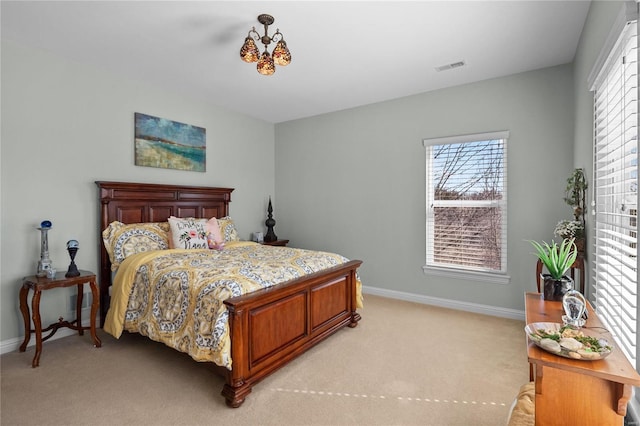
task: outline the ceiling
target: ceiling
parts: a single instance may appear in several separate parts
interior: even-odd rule
[[[252,1],[4,1],[0,2],[1,38],[53,52],[64,57],[155,85],[269,122],[278,123],[458,85],[572,62],[589,8],[590,1]],[[288,67],[278,67],[273,76],[258,75],[255,65],[240,61],[239,50],[249,30],[254,26],[262,35],[263,29],[256,19],[260,13],[272,14],[276,21],[269,29],[269,36],[279,27],[294,58]],[[438,72],[435,68],[464,60],[465,66]]]

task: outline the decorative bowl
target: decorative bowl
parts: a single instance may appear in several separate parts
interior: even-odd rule
[[[537,323],[530,323],[525,326],[525,332],[530,340],[537,346],[546,351],[565,358],[589,361],[604,359],[612,352],[613,348],[611,344],[605,339],[599,337],[597,332],[565,325],[560,323],[542,322]]]

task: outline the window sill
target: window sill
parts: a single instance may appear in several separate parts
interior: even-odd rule
[[[429,266],[424,265],[423,268],[424,274],[450,278],[476,281],[494,284],[507,285],[510,283],[510,276],[506,274],[487,272],[445,268]]]

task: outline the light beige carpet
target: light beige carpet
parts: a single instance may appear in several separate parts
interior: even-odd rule
[[[239,409],[228,408],[220,394],[223,382],[206,363],[197,363],[187,356],[138,335],[125,334],[119,341],[100,331],[103,347],[94,349],[87,332],[84,337],[72,336],[45,343],[39,367],[32,370],[33,346],[24,353],[14,352],[1,356],[1,408],[0,421],[2,425],[400,425],[506,425],[510,405],[520,386],[529,379],[522,322],[365,295],[365,308],[361,310],[362,320],[356,329],[344,329],[257,385]]]

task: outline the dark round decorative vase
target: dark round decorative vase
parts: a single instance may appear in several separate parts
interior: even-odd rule
[[[560,279],[556,279],[552,278],[550,274],[543,274],[544,291],[543,295],[545,300],[556,301],[562,301],[564,295],[570,290],[574,289],[574,282],[570,277],[564,276]]]

